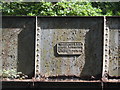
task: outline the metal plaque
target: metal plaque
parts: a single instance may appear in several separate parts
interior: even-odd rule
[[[83,52],[83,44],[80,42],[59,42],[57,45],[57,53],[60,55],[81,55]]]

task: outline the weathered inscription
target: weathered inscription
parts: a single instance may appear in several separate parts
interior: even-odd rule
[[[60,55],[79,55],[83,53],[83,44],[80,42],[59,42],[57,45],[57,53]]]

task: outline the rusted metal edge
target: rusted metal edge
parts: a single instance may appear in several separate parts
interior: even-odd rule
[[[17,17],[15,18],[21,17],[25,17],[26,19],[26,17],[30,18],[28,17],[33,18],[39,17],[38,18],[42,17],[46,18],[44,17],[52,17],[50,18],[54,17],[52,18],[57,17],[61,18],[59,17],[64,18],[62,17],[68,18],[66,17],[70,18],[68,17],[73,18],[105,18],[103,17],[110,18],[120,18],[120,16],[11,16],[7,15],[9,16],[6,15],[1,17]]]
[[[1,17],[10,17],[14,18],[12,17],[17,18],[27,18],[25,17],[32,18],[36,18],[36,16],[11,16],[7,15],[9,16],[6,15]]]
[[[106,81],[96,80],[71,80],[73,79],[69,80],[70,79],[62,80],[56,80],[58,79],[53,80],[45,79],[46,80],[40,79],[27,79],[23,80],[15,79],[13,80],[0,80],[2,82],[99,82],[104,83],[105,81],[105,83],[109,82],[113,82],[118,83],[116,82],[120,83],[120,79],[110,79]]]
[[[58,79],[53,80],[49,80],[45,79],[46,80],[38,79],[29,79],[23,80],[16,79],[12,80],[0,80],[0,81],[5,82],[5,81],[10,82],[103,82],[100,80],[71,80],[73,79],[69,80],[56,80]]]
[[[37,18],[35,17],[40,18],[105,18],[102,16],[3,16],[1,17],[10,18],[8,17],[15,18]]]
[[[106,16],[106,18],[120,18],[120,16]]]
[[[46,17],[51,18],[57,17],[56,18],[58,17],[59,18],[103,18],[103,16],[36,16],[39,18],[48,18]]]

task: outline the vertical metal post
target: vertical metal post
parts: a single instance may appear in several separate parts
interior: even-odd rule
[[[104,35],[103,40],[103,67],[102,78],[107,79],[108,79],[108,74],[109,60],[109,29],[106,25],[106,16],[104,16],[104,33],[103,37]]]
[[[41,31],[40,27],[37,26],[37,15],[36,17],[36,34],[35,38],[36,36],[35,40],[36,38],[35,43],[35,78],[41,77],[40,76],[40,58],[41,56],[40,57],[41,53],[40,55],[41,50],[40,47],[41,37],[40,39],[41,35]]]

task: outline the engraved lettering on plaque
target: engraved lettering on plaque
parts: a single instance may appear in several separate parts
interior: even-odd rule
[[[57,53],[60,55],[81,55],[83,52],[83,44],[80,42],[59,42],[57,45]]]

